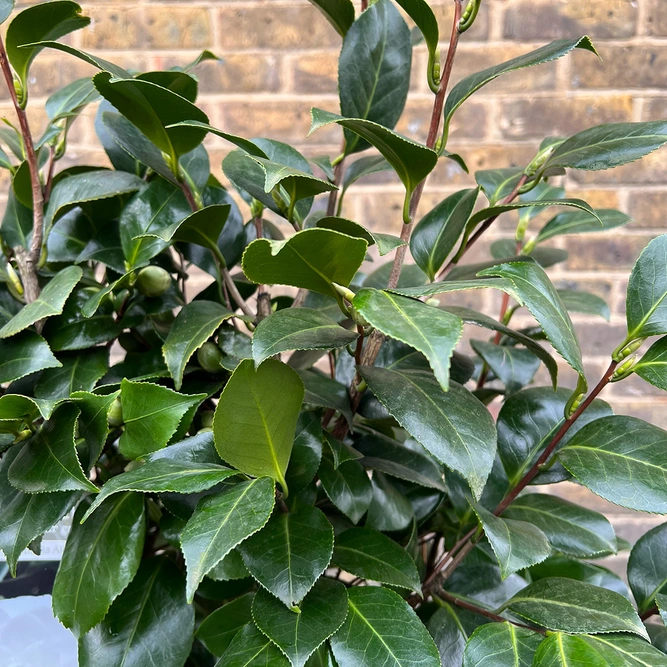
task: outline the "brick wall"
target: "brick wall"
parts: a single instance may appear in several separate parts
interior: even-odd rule
[[[471,169],[526,165],[544,135],[566,135],[603,122],[654,120],[667,117],[667,0],[485,0],[476,25],[462,38],[453,80],[557,38],[591,35],[604,61],[582,51],[550,64],[506,76],[479,92],[455,117],[450,147],[463,155]],[[99,0],[80,2],[93,23],[72,37],[72,43],[134,70],[155,69],[188,62],[203,48],[211,49],[225,60],[200,67],[200,102],[215,126],[246,136],[265,136],[289,142],[308,154],[337,154],[341,138],[336,128],[322,130],[306,141],[311,105],[337,110],[336,59],[341,39],[307,0]],[[630,226],[610,234],[560,238],[555,245],[569,251],[569,260],[550,272],[558,286],[588,289],[607,299],[613,311],[611,323],[575,315],[591,379],[597,377],[607,365],[609,353],[624,336],[624,297],[628,272],[639,253],[653,236],[665,231],[664,215],[667,210],[667,154],[664,150],[617,170],[572,175],[566,182],[569,195],[585,199],[596,207],[618,207],[636,218]],[[398,234],[401,224],[402,186],[385,174],[358,185],[346,198],[344,214],[374,228]],[[62,85],[92,70],[75,59],[43,52],[33,67],[31,118],[36,127],[44,120],[39,102]],[[620,410],[667,427],[667,402],[655,389],[635,377],[606,389],[604,396]],[[411,100],[397,130],[423,142],[433,101],[424,77],[426,53],[422,46],[416,50]],[[421,215],[448,194],[472,183],[452,162],[442,161],[428,182],[420,209]],[[94,139],[92,108],[78,123],[73,134],[68,157],[76,163],[105,163]],[[622,535],[634,540],[653,521],[608,506]],[[451,298],[493,314],[498,308],[498,295],[482,291]],[[512,220],[501,221],[469,256],[481,259],[492,240],[512,235]],[[446,36],[449,30],[453,4],[448,0],[430,0]],[[212,162],[217,172],[226,148],[222,141],[210,140]],[[0,92],[0,112],[11,117],[6,94]],[[563,367],[563,382],[572,384],[572,375]]]

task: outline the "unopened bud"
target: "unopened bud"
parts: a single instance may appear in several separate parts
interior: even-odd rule
[[[138,273],[136,285],[140,293],[148,297],[157,297],[161,296],[168,290],[171,285],[172,279],[170,274],[164,269],[160,267],[152,265],[144,268]]]
[[[119,397],[117,397],[111,405],[107,414],[107,419],[109,426],[114,427],[118,427],[123,424],[122,405]]]
[[[206,341],[198,351],[197,355],[197,359],[201,367],[206,371],[210,373],[218,373],[223,369],[222,365],[223,355],[219,348],[211,341]]]

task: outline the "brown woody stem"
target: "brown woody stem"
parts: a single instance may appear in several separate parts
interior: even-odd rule
[[[271,314],[271,298],[266,285],[260,284],[257,290],[257,314],[255,320],[257,324]],[[257,239],[263,238],[263,221],[261,213],[260,215],[254,217],[254,223]]]

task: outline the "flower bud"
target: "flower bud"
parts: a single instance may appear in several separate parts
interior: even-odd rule
[[[107,414],[107,419],[109,426],[114,427],[118,427],[123,424],[122,405],[119,397],[117,397],[111,405]]]
[[[206,371],[210,373],[219,373],[222,369],[222,363],[223,355],[219,348],[212,341],[206,341],[198,351],[197,355],[197,359],[201,367]]]
[[[172,279],[170,274],[164,269],[160,267],[152,265],[144,268],[138,273],[136,285],[141,294],[148,297],[158,297],[163,295],[170,287]]]

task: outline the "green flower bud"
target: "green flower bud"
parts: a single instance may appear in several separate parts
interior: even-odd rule
[[[119,396],[113,402],[110,407],[107,415],[107,419],[109,426],[114,427],[118,427],[123,424],[122,405]]]
[[[170,287],[172,279],[170,274],[164,269],[160,267],[152,265],[144,268],[138,273],[136,285],[141,294],[148,297],[158,297],[163,295]]]
[[[218,347],[211,341],[206,341],[198,351],[197,355],[197,359],[201,367],[206,371],[210,373],[218,373],[223,369],[221,364],[223,357],[222,353]]]

